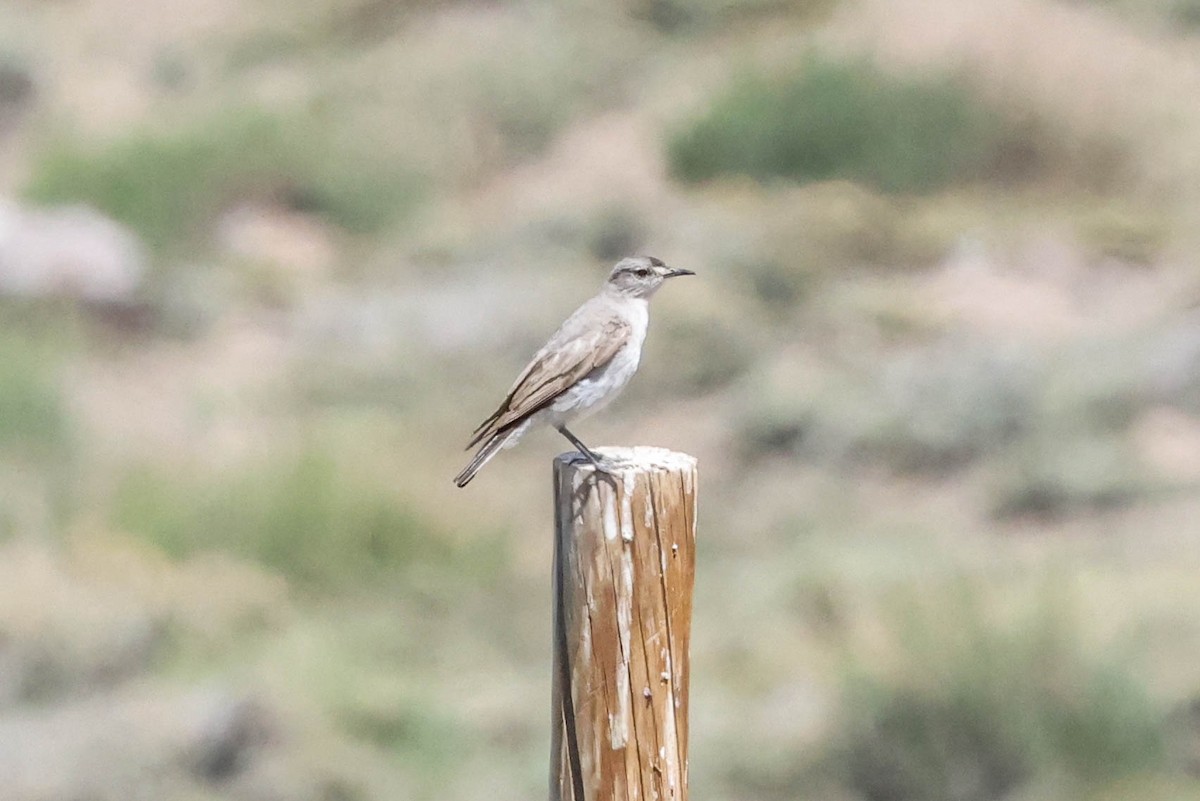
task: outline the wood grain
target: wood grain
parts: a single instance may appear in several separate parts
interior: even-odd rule
[[[695,560],[696,462],[692,456],[653,448],[601,449],[612,467],[606,476],[575,454],[559,456],[554,465],[556,520],[554,586],[555,604],[552,762],[550,796],[553,801],[687,800],[688,670]]]

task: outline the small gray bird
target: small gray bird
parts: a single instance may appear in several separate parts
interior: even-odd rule
[[[648,325],[648,301],[668,278],[695,274],[690,270],[669,268],[658,258],[639,256],[626,258],[616,264],[600,292],[574,311],[519,375],[502,404],[476,429],[467,449],[483,443],[472,460],[454,481],[463,488],[500,449],[514,446],[531,425],[550,424],[599,469],[604,469],[599,458],[568,430],[567,424],[599,410],[619,393],[637,370]]]

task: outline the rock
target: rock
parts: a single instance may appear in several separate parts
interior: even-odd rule
[[[38,91],[32,74],[24,67],[8,61],[0,61],[0,137],[15,129],[35,100]]]
[[[97,305],[134,306],[146,273],[147,259],[144,246],[134,234],[123,226],[89,207],[80,205],[35,209],[24,208],[0,198],[0,295],[33,299],[64,296]]]
[[[189,748],[189,761],[196,775],[206,781],[215,783],[231,778],[246,768],[261,747],[271,742],[275,724],[269,710],[260,702],[250,697],[218,696],[211,700],[195,730],[194,739]]]
[[[277,723],[265,705],[253,698],[222,688],[177,691],[151,684],[144,684],[63,704],[23,707],[0,715],[0,780],[4,787],[4,798],[14,801],[41,801],[45,799],[95,799],[99,801],[210,797],[201,790],[217,781],[228,781],[249,768],[274,741]],[[246,797],[233,791],[231,798]]]

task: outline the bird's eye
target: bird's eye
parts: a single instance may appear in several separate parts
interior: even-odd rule
[[[634,271],[636,276],[643,277],[648,277],[652,272],[648,269],[644,268],[640,268]]]

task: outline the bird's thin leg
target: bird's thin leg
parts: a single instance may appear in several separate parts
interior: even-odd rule
[[[586,446],[563,425],[558,425],[557,430],[575,446],[583,456],[589,460],[597,469],[604,471],[605,469],[599,456],[593,452]]]

